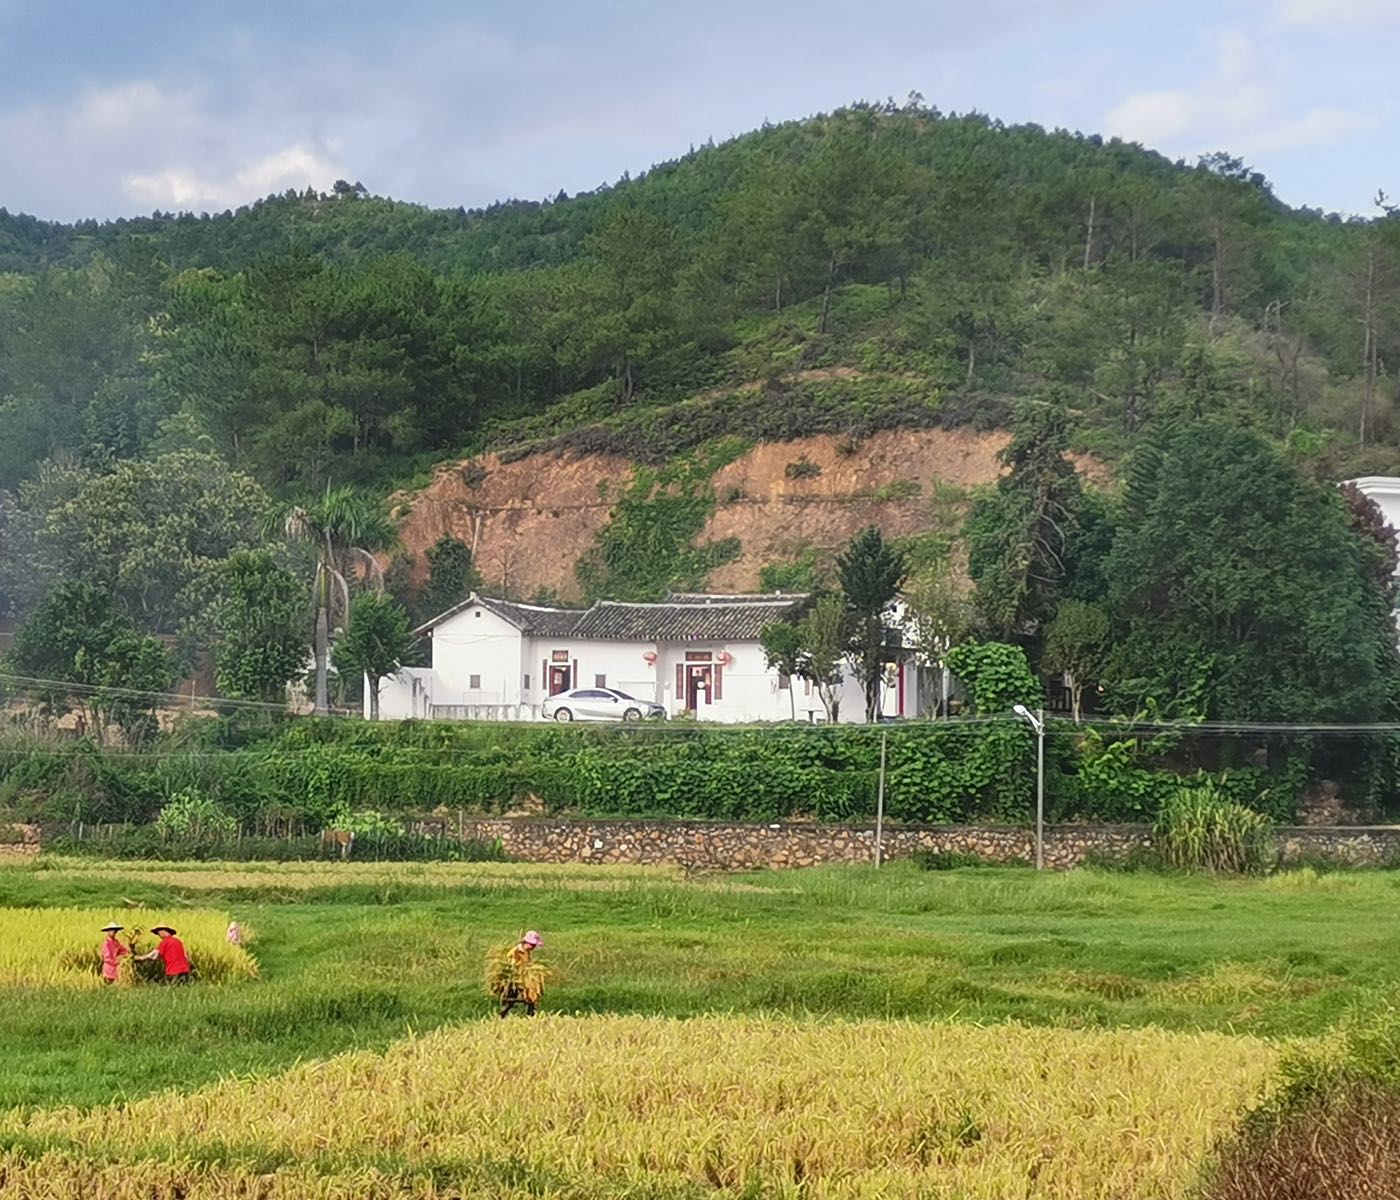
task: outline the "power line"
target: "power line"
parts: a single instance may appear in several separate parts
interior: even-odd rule
[[[166,701],[183,706],[192,704],[283,712],[289,712],[285,704],[184,693],[167,692],[89,684],[35,677],[0,673],[0,683],[20,684],[28,688],[41,688],[68,693]]]

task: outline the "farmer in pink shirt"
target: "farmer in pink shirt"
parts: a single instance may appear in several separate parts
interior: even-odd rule
[[[118,980],[120,958],[130,954],[130,948],[115,936],[124,928],[112,922],[101,929],[106,935],[101,948],[102,976],[107,983],[112,984]]]

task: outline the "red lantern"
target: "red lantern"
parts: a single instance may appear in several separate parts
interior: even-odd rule
[[[657,654],[653,651],[645,651],[642,657],[649,666],[654,665],[657,660]]]
[[[732,663],[733,659],[731,654],[726,651],[721,651],[717,657],[717,661],[722,665],[728,665]]]

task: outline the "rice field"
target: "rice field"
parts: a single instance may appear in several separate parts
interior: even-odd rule
[[[870,1196],[992,1198],[1027,1195],[1067,1200],[1188,1196],[1208,1151],[1267,1086],[1279,1052],[1259,1039],[1154,1031],[1080,1032],[1009,1025],[982,1027],[942,1023],[789,1021],[736,1016],[679,1020],[639,1017],[559,1017],[470,1025],[405,1040],[382,1055],[356,1053],[302,1066],[269,1079],[225,1081],[188,1095],[164,1094],[121,1107],[46,1111],[0,1124],[2,1138],[29,1151],[0,1165],[0,1191],[20,1198],[93,1188],[111,1199],[178,1193],[194,1197],[341,1195],[406,1196],[786,1196],[831,1200]]]
[[[221,983],[257,977],[256,963],[244,947],[230,945],[225,937],[230,918],[222,912],[184,909],[175,914],[139,909],[36,908],[32,909],[0,908],[0,986],[101,988],[101,927],[111,921],[124,925],[123,940],[136,937],[134,949],[137,955],[153,949],[159,940],[147,931],[157,924],[171,924],[176,928],[202,983]]]
[[[553,864],[373,862],[197,863],[134,862],[110,863],[58,858],[41,860],[31,868],[37,877],[152,883],[194,892],[282,889],[298,891],[359,886],[530,890],[615,891],[661,886],[686,880],[680,868],[607,865],[587,868]],[[719,876],[687,882],[698,891],[752,892],[760,885]]]
[[[669,1200],[866,1197],[1194,1197],[1215,1149],[1280,1077],[1281,1055],[1325,1038],[1367,1006],[1400,1000],[1400,874],[1312,872],[1244,880],[1081,871],[1040,876],[1026,870],[831,869],[692,878],[665,868],[400,863],[218,864],[55,861],[0,866],[0,1003],[0,1196],[6,1200],[332,1197]],[[239,987],[105,989],[96,985],[97,928],[114,916],[126,924],[174,923],[195,957],[224,951],[227,920],[257,930],[256,977]],[[499,1022],[481,979],[485,954],[537,927],[548,974],[540,1017]],[[77,959],[56,973],[53,931],[72,928]]]

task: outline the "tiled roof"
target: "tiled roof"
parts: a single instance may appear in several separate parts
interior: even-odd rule
[[[574,630],[574,636],[598,639],[654,641],[758,640],[764,628],[789,616],[806,598],[786,595],[773,597],[725,597],[710,599],[695,597],[655,604],[600,602],[584,613]]]
[[[515,603],[474,594],[413,631],[419,634],[426,633],[461,612],[478,605],[494,613],[528,635],[563,636],[571,633],[584,613],[583,609],[567,609]]]
[[[572,633],[582,617],[587,615],[585,610],[557,608],[516,603],[485,597],[479,599],[483,606],[513,624],[529,635],[552,636],[562,636]]]
[[[586,610],[528,605],[474,595],[414,631],[423,634],[477,603],[530,636],[635,641],[758,640],[764,628],[795,613],[808,597],[794,594],[708,596],[701,594],[675,594],[663,603],[630,603],[603,601]]]

